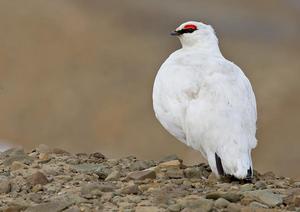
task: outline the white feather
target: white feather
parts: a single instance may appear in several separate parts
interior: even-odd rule
[[[178,29],[182,28],[186,24],[195,24],[199,29],[191,33],[181,35],[180,38],[183,48],[176,51],[164,62],[158,72],[154,83],[153,94],[153,105],[156,116],[165,129],[182,142],[195,149],[200,151],[207,160],[214,173],[218,176],[215,158],[215,153],[217,153],[221,159],[225,173],[242,179],[246,177],[248,168],[252,168],[251,151],[256,145],[256,120],[257,118],[255,97],[250,82],[238,66],[224,58],[221,53],[218,46],[218,41],[213,30],[210,26],[197,22],[190,22],[182,24]]]

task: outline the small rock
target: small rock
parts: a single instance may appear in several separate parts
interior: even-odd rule
[[[182,209],[181,208],[180,204],[172,204],[174,205],[170,205],[167,209],[172,212],[178,212]]]
[[[166,210],[153,206],[138,206],[135,208],[135,212],[163,212]]]
[[[36,184],[38,185],[33,186],[32,191],[35,192],[42,191],[43,190],[43,186],[40,184]]]
[[[49,160],[49,154],[47,153],[43,153],[43,152],[39,154],[39,159],[43,161],[45,161]]]
[[[227,211],[230,212],[240,212],[241,210],[239,205],[232,203],[230,203],[227,207]]]
[[[59,148],[53,148],[51,153],[59,155],[69,155],[71,154],[67,151]]]
[[[28,200],[30,200],[36,203],[41,203],[42,202],[42,198],[41,194],[35,193],[31,193],[26,196],[30,199]]]
[[[259,202],[267,205],[270,207],[276,207],[274,206],[279,205],[283,202],[283,198],[280,195],[272,193],[271,191],[265,190],[255,190],[257,191],[253,191],[245,192],[245,196],[248,196],[254,199]]]
[[[151,163],[151,161],[136,161],[131,165],[130,169],[133,171],[138,171],[145,170],[155,165],[154,163]]]
[[[115,181],[119,179],[120,177],[121,176],[119,171],[115,170],[111,172],[105,179],[105,181]]]
[[[19,161],[13,161],[10,168],[11,168],[12,171],[14,171],[25,168],[26,167],[28,166],[23,163]]]
[[[49,182],[46,176],[41,172],[37,171],[37,172],[31,175],[27,178],[27,182],[31,185],[34,186],[38,184],[43,185],[47,184]]]
[[[300,195],[298,195],[294,197],[294,204],[296,207],[300,207]]]
[[[135,171],[128,174],[126,178],[128,180],[132,179],[133,180],[143,180],[148,178],[150,179],[154,179],[156,178],[156,174],[154,170],[145,170],[141,171]]]
[[[180,205],[184,208],[197,209],[199,211],[204,211],[202,212],[209,211],[213,208],[213,206],[214,204],[212,200],[201,198],[197,196],[193,195],[191,195],[184,198],[185,199],[180,200]]]
[[[140,190],[139,191],[138,185],[134,184],[129,184],[131,185],[128,185],[124,187],[121,189],[121,193],[126,194],[138,194]]]
[[[100,190],[100,191],[105,192],[112,192],[116,189],[114,185],[110,184],[99,184],[98,186]]]
[[[181,160],[177,155],[172,154],[174,155],[169,155],[162,158],[159,162],[159,163],[163,163],[169,161],[177,160],[181,162],[182,162],[182,158]]]
[[[255,202],[252,202],[248,205],[252,208],[268,208],[268,206],[258,202],[254,201]]]
[[[208,178],[209,174],[205,168],[203,167],[189,167],[191,168],[187,168],[184,170],[184,174],[186,178],[198,178],[198,179],[202,177]]]
[[[209,199],[213,199],[215,200],[219,198],[223,198],[231,202],[237,202],[241,200],[243,196],[241,194],[230,192],[220,192],[216,191],[218,192],[213,192],[206,195],[206,198]]]
[[[91,154],[90,153],[89,158],[104,159],[105,159],[105,157],[102,153],[98,152],[96,152]]]
[[[49,202],[40,204],[33,206],[30,207],[25,210],[25,212],[58,212],[63,210],[67,208],[74,203],[72,202],[74,201],[58,200],[54,200]]]
[[[241,192],[242,191],[249,191],[253,190],[254,186],[253,184],[248,183],[243,185],[240,187]]]
[[[180,168],[181,164],[182,163],[178,160],[172,160],[170,161],[164,162],[159,164],[158,167],[161,168]]]
[[[215,203],[215,207],[220,208],[218,209],[225,208],[231,203],[229,201],[223,198],[219,198],[215,201],[214,205]]]
[[[267,188],[267,187],[266,183],[263,181],[258,181],[255,183],[255,187],[258,189],[262,189],[260,190],[265,189]]]
[[[102,193],[101,188],[99,185],[100,184],[94,183],[86,183],[88,184],[84,184],[81,188],[81,196],[85,198],[90,199],[98,197],[101,197]]]
[[[173,169],[167,169],[166,174],[165,172],[166,177],[170,178],[171,179],[179,179],[184,177],[184,175],[183,170],[179,169],[175,169],[171,168]]]
[[[7,180],[0,180],[0,194],[6,194],[10,192],[11,190],[11,183]]]

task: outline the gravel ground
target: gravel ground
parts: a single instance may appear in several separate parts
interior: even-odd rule
[[[171,212],[210,211],[246,212],[261,211],[300,211],[300,183],[289,178],[275,176],[272,172],[261,174],[256,172],[252,183],[246,183],[235,181],[231,182],[227,179],[217,180],[211,172],[210,168],[205,164],[186,166],[180,159],[173,155],[165,157],[160,161],[139,160],[134,157],[129,157],[118,159],[109,159],[100,153],[87,154],[85,153],[71,154],[61,149],[49,147],[45,145],[40,145],[35,149],[27,154],[22,148],[14,148],[0,153],[0,211],[52,212],[57,211],[73,212],[86,211],[162,212],[167,211]]]

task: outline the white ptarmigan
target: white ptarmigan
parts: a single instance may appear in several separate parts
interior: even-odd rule
[[[219,177],[225,175],[230,175],[240,179],[252,179],[253,173],[251,151],[256,145],[256,122],[257,118],[256,103],[255,97],[250,82],[239,67],[230,61],[224,58],[220,51],[218,44],[218,40],[212,27],[201,22],[189,21],[179,26],[172,34],[178,36],[182,44],[182,48],[172,53],[162,65],[157,73],[154,84],[153,93],[153,105],[156,116],[165,129],[179,140],[189,146],[201,152],[203,156],[207,159],[212,171]]]

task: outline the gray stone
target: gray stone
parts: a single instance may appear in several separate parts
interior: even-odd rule
[[[4,160],[3,161],[3,165],[7,166],[11,165],[14,161],[18,161],[22,162],[27,165],[32,163],[33,159],[34,158],[32,158],[26,154],[25,153],[23,148],[11,148],[13,149],[9,149],[1,153],[0,154],[0,159]]]
[[[81,163],[83,164],[73,165],[73,169],[77,172],[87,174],[96,174],[98,175],[100,179],[105,179],[108,175],[110,171],[106,168],[99,164],[89,163]]]
[[[27,182],[32,186],[34,186],[40,184],[40,185],[44,185],[48,183],[49,182],[46,176],[41,172],[37,171],[37,172],[29,176],[28,175]]]
[[[172,212],[178,212],[182,209],[181,208],[180,204],[172,204],[174,205],[170,205],[167,209]]]
[[[81,196],[88,199],[96,198],[101,196],[102,194],[101,188],[99,184],[95,183],[86,183],[88,184],[84,184],[81,188]]]
[[[141,171],[137,171],[129,173],[126,178],[128,180],[132,179],[133,180],[143,180],[148,178],[153,179],[157,178],[156,177],[156,174],[154,170],[145,170]]]
[[[283,202],[283,198],[279,195],[267,190],[255,190],[257,191],[253,191],[245,192],[245,196],[246,196],[250,197],[259,202],[267,205],[270,207],[274,207],[281,204]]]
[[[207,178],[209,174],[205,168],[201,166],[199,167],[191,167],[187,168],[184,170],[184,174],[186,178],[199,178],[203,177]]]
[[[25,210],[25,212],[59,212],[67,208],[74,203],[73,202],[73,201],[58,200],[54,200],[49,202],[40,204],[30,207]]]
[[[215,207],[220,208],[218,209],[225,208],[231,203],[229,201],[223,198],[219,198],[215,201],[214,205],[215,203]]]
[[[155,163],[150,161],[136,161],[131,165],[130,169],[133,171],[139,171],[147,169],[153,166],[155,166]]]
[[[140,191],[137,185],[135,184],[132,184],[128,185],[124,187],[121,189],[121,193],[126,194],[138,194]]]
[[[267,187],[266,183],[263,181],[258,181],[255,183],[255,187],[258,189],[266,189]]]
[[[212,200],[208,199],[201,198],[197,197],[190,197],[183,199],[180,204],[181,204],[183,208],[197,209],[199,211],[204,211],[202,212],[210,211],[213,207],[214,204]]]
[[[242,191],[249,191],[253,190],[254,186],[253,184],[248,183],[243,185],[240,187],[241,192]]]
[[[251,202],[249,205],[250,207],[255,208],[268,208],[268,206],[264,204],[254,201],[255,202]]]
[[[9,180],[1,180],[0,178],[0,194],[6,194],[10,192],[11,190],[11,182],[10,184]]]
[[[111,172],[105,179],[105,181],[115,181],[119,179],[121,175],[119,171],[115,170]]]
[[[226,192],[222,192],[216,191],[218,192],[213,192],[206,195],[206,198],[209,199],[213,199],[215,200],[219,198],[223,198],[231,202],[237,202],[241,200],[243,196],[244,195],[238,194],[240,193]]]

